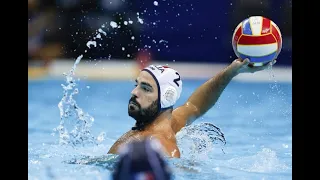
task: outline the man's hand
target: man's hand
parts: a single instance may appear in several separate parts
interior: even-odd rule
[[[245,59],[243,60],[239,59],[235,59],[231,64],[230,67],[231,65],[232,70],[236,72],[236,74],[243,73],[252,73],[266,69],[271,66],[275,64],[276,62],[276,60],[270,61],[272,62],[265,64],[267,65],[259,66],[254,66],[250,63],[249,59]]]

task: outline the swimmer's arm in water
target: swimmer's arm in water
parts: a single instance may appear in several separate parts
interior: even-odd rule
[[[217,101],[223,91],[232,79],[234,77],[240,73],[244,73],[248,72],[253,73],[264,69],[268,66],[252,67],[248,66],[250,62],[248,59],[243,60],[237,59],[232,62],[232,63],[217,74],[211,78],[195,90],[195,91],[189,98],[185,104],[173,110],[172,115],[172,127],[175,132],[176,133],[185,126],[190,124],[209,110]],[[275,61],[269,64],[272,65],[277,61]]]

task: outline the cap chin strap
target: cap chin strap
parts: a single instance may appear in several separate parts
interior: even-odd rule
[[[161,108],[159,113],[158,114],[163,112],[169,109],[173,108],[173,106],[172,106],[165,108]]]

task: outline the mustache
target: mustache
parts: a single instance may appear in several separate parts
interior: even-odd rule
[[[140,108],[141,107],[139,103],[136,101],[136,97],[132,96],[129,101],[129,103],[134,103],[135,104]]]

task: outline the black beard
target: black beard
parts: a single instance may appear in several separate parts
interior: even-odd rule
[[[149,107],[145,108],[141,108],[140,104],[136,101],[136,97],[132,96],[129,101],[128,112],[129,116],[135,119],[136,121],[136,123],[134,127],[132,127],[132,130],[143,130],[145,127],[147,125],[154,121],[155,119],[158,115],[158,100],[153,101],[151,105]]]

